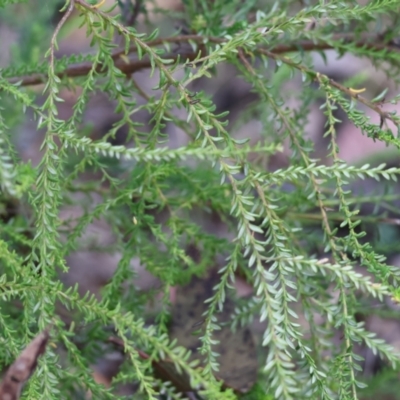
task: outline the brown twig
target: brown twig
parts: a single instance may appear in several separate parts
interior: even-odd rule
[[[272,54],[277,55],[297,51],[301,48],[305,51],[325,50],[335,48],[327,42],[315,42],[308,40],[287,44],[279,45],[272,49],[267,49],[259,48],[255,51],[270,55]],[[133,59],[120,59],[126,50],[117,50],[111,55],[115,62],[115,66],[125,73],[129,74],[152,67],[150,61]],[[173,37],[157,39],[146,43],[149,47],[161,46],[164,43],[187,43],[191,41],[199,43],[204,43],[205,37],[197,35],[182,35]],[[87,62],[77,64],[68,66],[66,69],[58,74],[59,78],[66,77],[74,78],[86,75],[92,69],[92,63]],[[394,51],[400,51],[399,47],[388,44],[373,42],[381,36],[368,34],[354,44],[358,47],[368,47],[377,49],[381,49],[385,48]],[[13,84],[19,82],[21,86],[33,86],[46,82],[46,76],[43,74],[34,74],[25,76],[9,78],[9,82]],[[194,52],[177,54],[168,54],[163,57],[165,58],[176,60],[180,54],[182,62],[195,59],[198,54]],[[346,34],[333,35],[331,39],[335,41],[340,40],[348,42],[354,39],[354,35]],[[227,40],[214,37],[210,37],[206,39],[213,43],[222,43]],[[133,53],[137,51],[137,46],[130,46],[129,53]],[[105,66],[99,65],[97,71],[103,70]]]
[[[270,58],[275,60],[279,60],[293,67],[314,77],[314,80],[320,84],[323,79],[327,79],[330,85],[338,89],[345,94],[363,104],[374,111],[380,116],[381,120],[381,124],[387,120],[391,121],[397,125],[398,123],[398,119],[392,116],[391,112],[382,111],[380,103],[374,103],[368,100],[355,91],[342,85],[334,80],[329,78],[325,75],[318,73],[315,71],[310,69],[303,65],[296,63],[291,59],[282,55],[278,55],[275,51],[273,52],[263,49],[258,49],[258,52],[265,55]]]
[[[60,30],[72,13],[74,9],[75,4],[75,0],[70,0],[70,4],[66,12],[60,21],[57,25],[51,39],[50,52],[50,65],[54,65],[54,52],[56,45],[56,39],[58,35]]]
[[[378,50],[382,50],[384,49],[392,51],[400,52],[400,47],[392,42],[385,42],[384,39],[380,33],[366,33],[357,37],[352,33],[346,33],[342,34],[335,34],[330,37],[329,41],[348,43],[353,43],[355,47]],[[279,54],[302,50],[307,51],[329,50],[336,47],[324,40],[319,41],[309,40],[306,40],[287,44],[281,44],[269,50],[275,52],[273,53]]]
[[[115,62],[115,66],[127,75],[137,72],[141,70],[151,68],[151,64],[150,60],[129,60],[118,58]],[[66,77],[73,78],[85,76],[91,71],[93,63],[89,62],[85,62],[72,65],[56,75],[60,78]],[[42,74],[27,75],[29,76],[10,78],[9,82],[13,84],[20,82],[20,86],[32,86],[42,84],[46,82],[46,76]],[[192,52],[186,54],[183,56],[172,54],[166,55],[166,58],[176,61],[179,57],[184,60],[189,60],[191,61],[195,59],[197,54]],[[105,66],[101,64],[98,64],[95,71],[100,72],[105,70]]]
[[[134,25],[139,14],[142,1],[143,0],[136,0],[134,5],[133,10],[128,20],[127,19],[127,24],[128,26],[132,26]]]
[[[365,47],[380,50],[385,49],[393,51],[400,51],[399,47],[393,42],[384,42],[382,33],[357,35],[347,33],[345,34],[336,34],[329,38],[329,42],[321,40],[316,42],[309,40],[301,41],[288,44],[281,44],[269,49],[260,47],[255,49],[254,52],[276,60],[278,59],[304,72],[310,73],[315,76],[315,80],[319,81],[322,75],[310,70],[306,67],[298,64],[281,54],[297,51],[301,48],[305,51],[325,50],[335,48],[331,41],[351,42],[357,47]],[[128,76],[140,70],[151,68],[151,60],[139,60],[126,57],[125,50],[118,49],[112,55],[115,66]],[[182,35],[168,38],[160,38],[146,43],[146,47],[155,47],[167,43],[180,43],[193,41],[202,46],[205,40],[214,43],[225,43],[226,39],[211,37],[206,38],[198,35]],[[365,105],[379,114],[381,119],[381,124],[388,119],[396,123],[398,122],[388,113],[382,110],[379,105],[369,101],[350,89],[330,79],[329,84]],[[72,78],[86,75],[92,68],[91,61],[68,66],[64,71],[57,74],[59,78],[67,77]],[[51,48],[54,50],[56,36],[61,26],[69,16],[75,4],[96,13],[107,19],[107,15],[91,6],[82,0],[71,0],[68,11],[58,25],[52,39]],[[20,86],[30,86],[44,83],[47,77],[43,74],[35,74],[27,76],[10,78],[8,82],[13,83],[19,82]],[[200,52],[190,52],[172,53],[164,55],[164,59],[170,59],[174,61],[180,60],[184,62],[195,60]],[[96,66],[96,72],[103,72],[107,67],[101,64]],[[241,48],[238,55],[243,62],[247,58]],[[137,52],[137,46],[133,44],[127,54]],[[53,60],[53,51],[51,51],[51,64]],[[197,60],[200,62],[204,61],[204,57]]]
[[[151,362],[154,370],[154,375],[159,379],[163,381],[168,381],[172,383],[179,392],[187,393],[192,390],[190,383],[190,379],[188,379],[186,375],[178,373],[173,365],[172,361],[166,359],[157,361],[153,359]],[[126,353],[125,346],[124,342],[119,338],[111,336],[107,341],[116,345],[122,349],[124,353]],[[136,349],[137,352],[140,358],[144,360],[149,360],[150,356],[142,350]]]
[[[381,117],[384,120],[388,119],[394,121],[392,122],[396,123],[398,122],[392,119],[390,113],[384,111],[380,108],[379,103],[373,103],[365,98],[359,94],[335,81],[332,79],[329,80],[330,85],[340,90],[340,91],[357,100],[364,105],[378,113]]]

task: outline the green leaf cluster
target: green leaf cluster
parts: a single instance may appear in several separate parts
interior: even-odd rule
[[[393,348],[367,329],[357,316],[370,313],[370,305],[385,310],[386,299],[399,300],[399,269],[387,262],[388,251],[381,251],[368,230],[380,227],[396,212],[393,202],[399,198],[394,188],[400,168],[383,164],[354,166],[340,159],[337,137],[340,111],[365,135],[400,150],[400,138],[385,126],[391,120],[399,130],[400,118],[394,113],[381,113],[381,125],[372,124],[360,107],[360,103],[379,113],[386,92],[377,93],[371,103],[355,91],[316,71],[309,53],[302,43],[321,43],[343,55],[349,53],[368,58],[398,84],[400,73],[400,51],[394,51],[392,40],[399,35],[398,0],[350,1],[294,1],[184,0],[180,11],[169,11],[143,1],[137,29],[126,24],[127,2],[119,1],[109,9],[80,1],[66,1],[64,11],[74,8],[68,18],[78,18],[91,42],[91,53],[57,58],[55,53],[63,31],[49,28],[49,17],[57,5],[45,5],[20,28],[30,41],[23,53],[15,47],[12,60],[0,69],[0,292],[0,365],[4,369],[37,332],[52,324],[52,342],[22,394],[23,398],[67,399],[84,397],[89,390],[95,399],[123,398],[95,382],[90,367],[107,348],[110,331],[121,339],[126,360],[112,384],[138,383],[137,399],[184,398],[171,385],[156,378],[152,361],[167,358],[190,378],[201,399],[357,399],[366,392],[359,346],[368,347],[391,367],[398,367],[399,356]],[[261,325],[259,380],[248,394],[232,393],[213,377],[220,367],[212,333],[220,328],[216,319],[239,276],[253,288],[253,294],[240,300],[231,318],[231,327]],[[204,275],[220,258],[218,284],[213,288],[201,331],[201,351],[206,361],[202,369],[189,359],[189,351],[168,338],[169,292],[173,286],[188,283],[192,277]],[[97,219],[106,219],[116,243],[103,251],[121,254],[117,269],[99,297],[63,285],[59,274],[68,270],[67,257],[81,247],[85,230]],[[193,88],[218,82],[219,74],[227,67],[235,69],[238,80],[247,85],[256,99],[233,115],[219,109],[206,89],[198,92]],[[83,121],[90,102],[100,92],[113,102],[116,119],[101,137],[91,136]],[[43,136],[41,162],[36,167],[21,158],[19,130],[29,116]],[[307,138],[307,113],[313,103],[318,102],[326,120],[324,131],[328,163],[314,158],[315,144]],[[136,274],[130,264],[135,257],[159,281],[163,302],[153,319],[147,306],[157,298],[154,290],[144,293],[135,287]],[[176,31],[167,38],[156,25],[158,11],[163,17],[184,21],[192,31],[184,45],[185,35]],[[285,84],[290,78],[302,80],[297,108],[286,108]],[[359,180],[391,183],[376,193],[356,194],[350,188]],[[148,93],[126,64],[144,66],[154,86]],[[20,9],[29,14],[36,5],[0,0],[0,9],[12,16]],[[65,89],[78,93],[69,118],[59,117]],[[360,43],[367,33],[385,26],[381,46]],[[256,118],[262,129],[257,141],[250,131],[244,139],[236,134]],[[69,205],[79,206],[83,212],[72,222],[60,219],[60,212]],[[213,220],[215,216],[229,233],[210,232],[198,219]],[[285,167],[273,168],[273,159],[282,155],[284,148],[290,153]],[[186,139],[175,147],[170,133],[178,131]],[[369,216],[359,211],[371,202],[379,204]],[[200,257],[190,257],[189,246],[199,249]],[[34,77],[44,84],[39,91],[31,81]],[[116,139],[122,129],[127,135],[122,143]],[[74,73],[79,65],[86,70],[83,74]],[[324,46],[314,47],[324,57]],[[138,349],[149,355],[148,359],[141,358]],[[146,125],[139,115],[149,116]],[[352,32],[354,40],[343,38]],[[282,46],[295,43],[285,51]]]

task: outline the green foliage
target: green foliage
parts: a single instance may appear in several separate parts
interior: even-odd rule
[[[193,33],[161,36],[156,15],[151,16],[149,2],[141,2],[140,12],[144,17],[137,29],[129,26],[125,10],[134,10],[130,1],[117,1],[111,9],[97,2],[67,1],[64,7],[65,17],[56,28],[49,23],[58,5],[0,0],[0,6],[21,35],[8,64],[0,70],[0,323],[0,364],[5,368],[37,332],[52,323],[52,342],[22,394],[23,398],[75,399],[90,390],[94,399],[122,399],[94,381],[90,367],[104,349],[111,331],[122,340],[127,361],[112,383],[139,383],[137,399],[180,398],[175,389],[154,376],[152,361],[167,358],[189,377],[203,399],[358,399],[358,393],[369,393],[361,374],[362,359],[356,348],[366,346],[395,368],[400,358],[393,348],[367,330],[356,314],[365,312],[373,301],[384,309],[384,298],[399,299],[400,270],[385,261],[389,251],[380,251],[377,243],[367,238],[368,224],[380,229],[397,196],[393,190],[366,195],[353,193],[350,186],[359,180],[397,182],[400,168],[382,165],[350,165],[341,160],[337,143],[338,109],[367,136],[400,150],[400,139],[387,128],[387,121],[400,127],[400,116],[381,110],[386,91],[370,102],[358,92],[316,71],[308,50],[334,49],[341,55],[349,53],[369,58],[377,68],[399,81],[400,53],[392,41],[399,35],[398,0],[352,1],[292,1],[184,0],[181,11],[153,10],[155,14],[185,22]],[[220,329],[216,318],[239,275],[254,288],[253,295],[240,301],[231,318],[232,328],[259,320],[264,328],[260,342],[260,367],[257,385],[246,395],[227,390],[212,376],[219,369],[218,355],[213,349],[213,331]],[[202,369],[189,359],[189,351],[168,339],[169,289],[202,275],[214,265],[218,256],[226,257],[201,327],[201,352],[207,361]],[[117,238],[109,252],[121,254],[117,270],[103,290],[101,300],[89,293],[82,297],[77,286],[66,288],[59,274],[68,270],[66,258],[82,245],[80,241],[89,224],[103,217]],[[257,97],[233,116],[218,108],[205,88],[210,80],[217,82],[222,67],[233,66],[241,79]],[[101,92],[114,102],[116,119],[102,137],[93,137],[83,120],[90,100]],[[91,41],[91,54],[76,54],[59,58],[55,55],[64,22],[77,17]],[[18,131],[29,114],[37,121],[37,130],[44,132],[41,162],[36,166],[20,158]],[[319,100],[326,120],[325,137],[328,148],[327,163],[314,158],[314,143],[305,136],[309,106]],[[149,320],[148,303],[155,300],[154,290],[144,294],[134,286],[136,276],[130,265],[135,256],[161,283],[164,303],[155,319]],[[211,219],[216,214],[235,239],[229,240],[201,226],[195,216],[200,213]],[[286,107],[286,83],[292,79],[302,78],[296,109]],[[262,133],[257,141],[235,135],[252,118],[261,121]],[[69,118],[59,117],[64,89],[79,90]],[[73,203],[84,210],[71,224],[60,218],[60,211]],[[135,72],[145,68],[154,85],[149,94],[136,79]],[[271,160],[286,148],[290,153],[287,166],[276,169]],[[372,124],[360,107],[361,103],[380,115],[380,125]],[[361,214],[361,207],[376,200],[382,206],[370,215]],[[185,143],[174,146],[170,133],[173,128],[185,135]],[[200,260],[190,256],[187,249],[193,245],[201,251]],[[114,144],[119,131],[127,131],[125,142]],[[94,205],[86,206],[94,194],[102,199]],[[146,126],[137,116],[145,114],[151,119]],[[60,308],[68,310],[70,321],[60,316]],[[30,17],[18,21],[17,10]],[[138,349],[149,355],[148,359],[141,358]],[[364,37],[375,30],[375,38]]]

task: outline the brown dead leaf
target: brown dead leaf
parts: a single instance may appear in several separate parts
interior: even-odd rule
[[[9,368],[0,385],[0,400],[18,400],[20,396],[23,385],[30,377],[36,368],[39,356],[44,353],[49,337],[49,333],[47,329],[33,339],[29,345],[23,350],[19,356]]]

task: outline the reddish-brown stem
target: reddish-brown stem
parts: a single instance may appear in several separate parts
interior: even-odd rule
[[[327,50],[335,47],[331,44],[323,41],[317,42],[308,40],[278,45],[268,51],[276,55],[281,54],[288,53],[302,49],[306,51]],[[115,62],[115,66],[127,75],[151,67],[150,61],[144,60],[131,59],[127,57],[121,58],[124,54],[126,50],[117,50],[111,55]],[[400,51],[400,48],[394,45],[382,42],[381,35],[375,34],[366,34],[354,43],[356,47],[365,47],[377,49],[377,50],[386,49],[393,51]],[[198,35],[181,35],[176,37],[162,38],[147,42],[147,46],[152,47],[160,46],[164,43],[169,43],[176,44],[194,42],[203,44],[206,38]],[[91,70],[92,66],[91,62],[83,62],[78,64],[68,66],[66,69],[58,74],[59,77],[68,77],[72,78],[84,76]],[[15,83],[20,82],[20,86],[31,86],[41,84],[46,82],[46,76],[43,74],[33,74],[25,76],[9,78],[9,83]],[[180,56],[182,62],[195,60],[197,52],[190,51],[177,54],[176,52],[164,55],[164,58],[176,60]],[[353,34],[339,34],[331,36],[331,41],[339,41],[350,42],[355,39]],[[207,37],[208,42],[217,43],[222,43],[227,40],[214,37]],[[134,53],[138,50],[135,45],[130,47],[129,53]],[[96,70],[101,71],[105,66],[99,65]],[[261,48],[255,51],[260,51],[265,53],[266,49]]]

